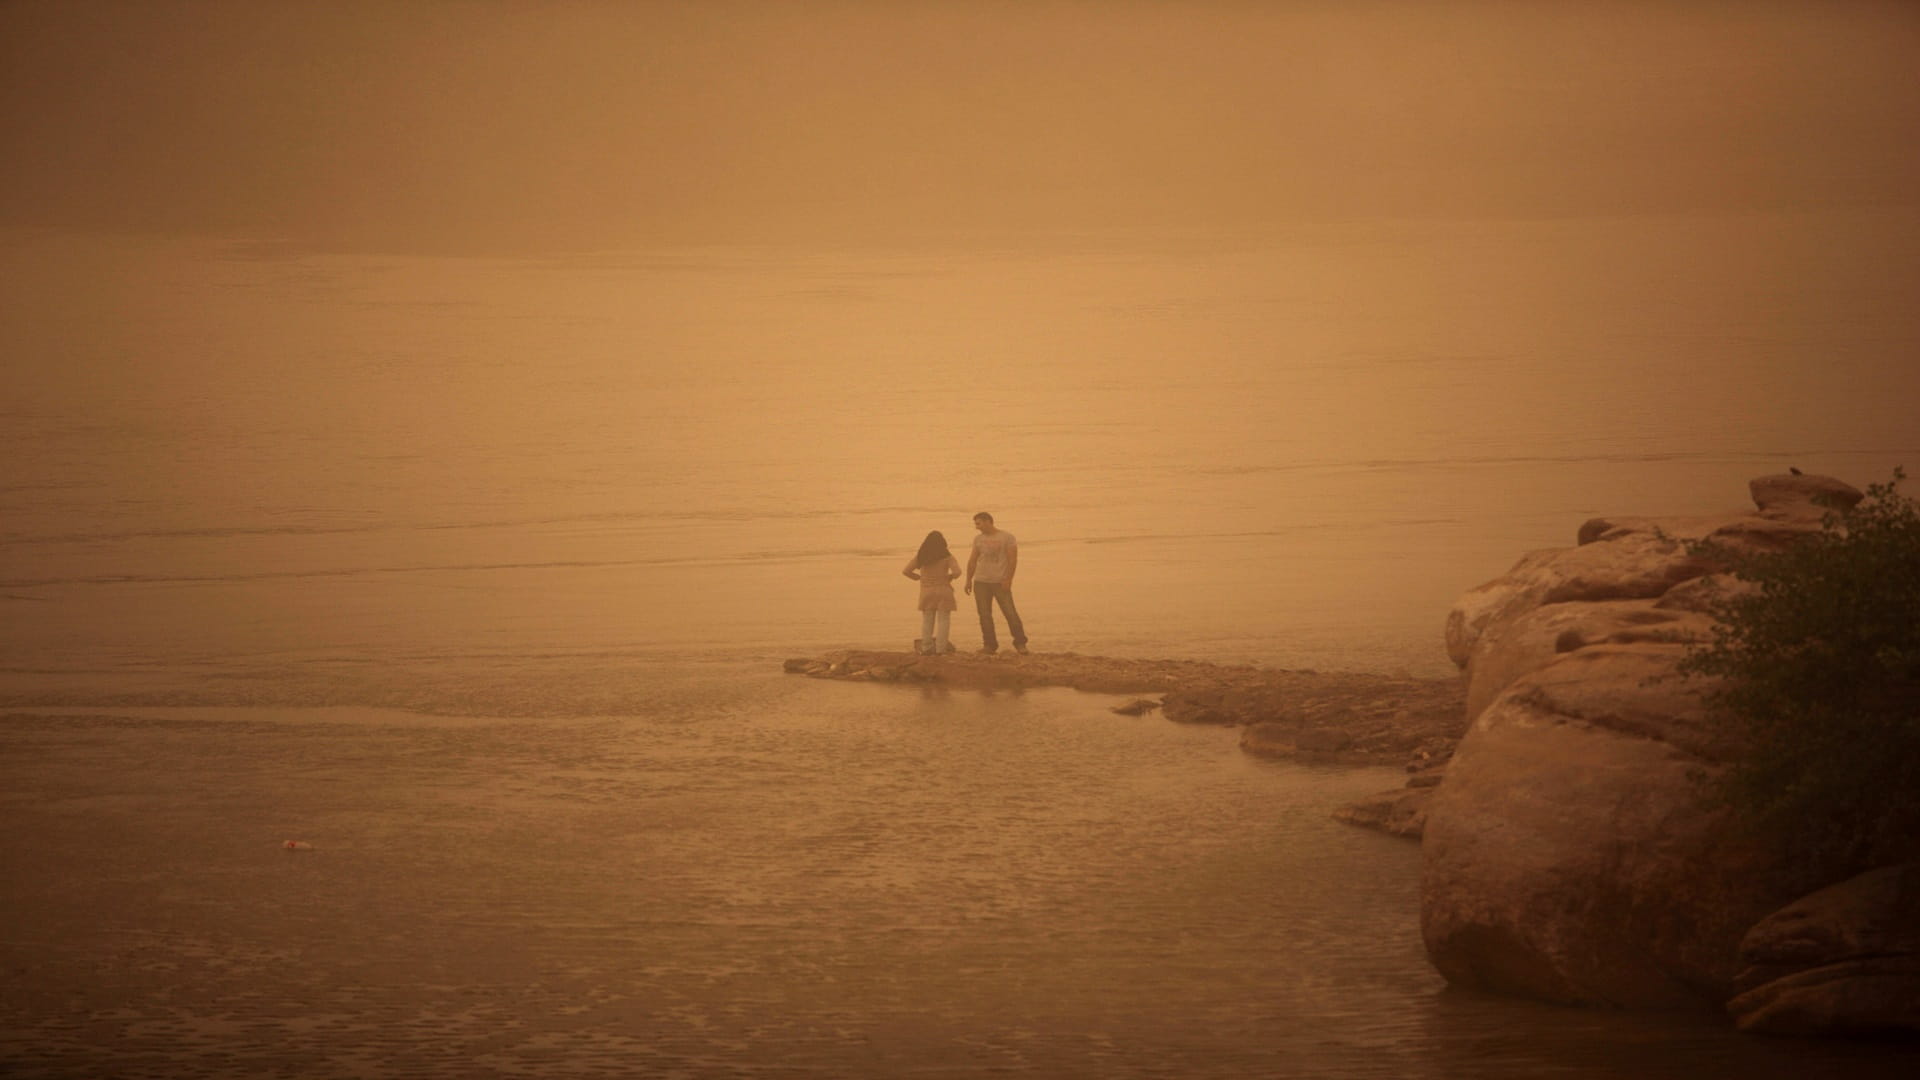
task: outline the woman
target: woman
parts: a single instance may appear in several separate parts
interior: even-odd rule
[[[915,651],[924,654],[946,653],[956,651],[949,641],[951,615],[957,606],[952,581],[962,575],[960,566],[949,550],[944,536],[936,530],[928,534],[917,552],[902,571],[905,576],[920,583],[918,606],[921,613],[921,633],[915,644]]]

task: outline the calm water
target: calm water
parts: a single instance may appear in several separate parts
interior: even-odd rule
[[[723,663],[653,672],[663,698],[651,715],[528,720],[450,718],[368,709],[82,709],[3,717],[7,885],[0,893],[9,987],[0,993],[0,1056],[13,1076],[218,1077],[588,1076],[1491,1077],[1911,1075],[1912,1055],[1886,1049],[1758,1042],[1698,1021],[1569,1010],[1448,993],[1425,963],[1417,934],[1417,847],[1330,821],[1332,806],[1397,782],[1394,769],[1318,769],[1259,762],[1240,753],[1232,732],[1111,715],[1111,699],[1064,690],[990,695],[823,683]]]
[[[983,507],[1022,540],[1021,604],[1037,649],[1446,674],[1438,631],[1451,600],[1534,547],[1567,544],[1585,516],[1737,508],[1749,477],[1795,465],[1865,483],[1919,464],[1920,219],[1867,215],[1323,226],[1258,237],[1094,237],[1072,250],[830,251],[703,249],[493,260],[372,257],[165,238],[12,237],[1,250],[0,663],[5,812],[0,1056],[22,1075],[1104,1075],[1873,1075],[1913,1063],[1893,1053],[1751,1042],[1697,1022],[1564,1011],[1446,993],[1419,953],[1414,847],[1328,823],[1331,806],[1394,782],[1391,772],[1307,770],[1242,758],[1231,734],[1111,716],[1109,699],[1066,692],[932,695],[781,677],[778,660],[840,645],[903,646],[918,626],[898,565],[931,527],[959,540]]]

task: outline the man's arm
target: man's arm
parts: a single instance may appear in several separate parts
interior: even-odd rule
[[[1007,544],[1007,566],[1005,583],[1010,587],[1014,580],[1018,561],[1018,549],[1017,541]]]
[[[970,596],[972,592],[975,570],[979,557],[979,550],[977,546],[972,550],[966,566],[964,592]]]

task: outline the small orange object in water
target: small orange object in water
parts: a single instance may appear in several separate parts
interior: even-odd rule
[[[311,850],[312,846],[310,843],[298,840],[286,840],[283,845],[286,850]]]

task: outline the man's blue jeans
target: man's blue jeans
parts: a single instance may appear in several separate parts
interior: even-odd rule
[[[993,604],[997,602],[1004,617],[1015,648],[1023,647],[1028,639],[1015,605],[1010,584],[976,581],[972,587],[981,626],[983,648],[988,651],[998,650],[998,642],[993,614]]]

